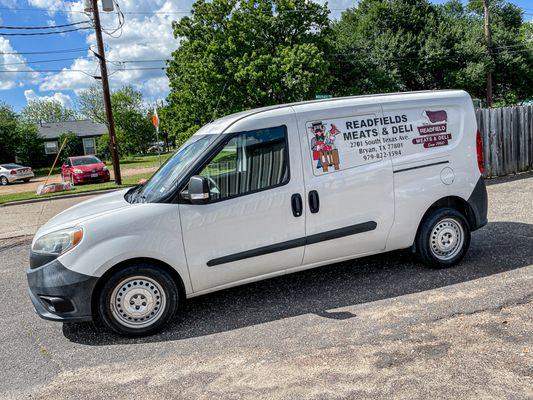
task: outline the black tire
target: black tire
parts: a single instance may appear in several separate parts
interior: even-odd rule
[[[27,183],[31,181],[29,180],[32,178],[26,178],[22,180],[24,181],[23,182]]]
[[[158,331],[172,319],[178,308],[180,296],[179,290],[171,276],[162,269],[150,264],[141,263],[129,266],[111,275],[103,285],[98,293],[97,304],[98,315],[102,323],[111,330],[121,335],[132,337],[137,337],[149,335]],[[149,303],[140,303],[143,299]],[[133,320],[136,314],[138,319]],[[143,293],[148,297],[143,297]]]
[[[465,255],[469,247],[471,238],[469,225],[464,215],[455,209],[449,208],[440,208],[431,212],[422,222],[419,228],[415,243],[416,253],[421,262],[430,267],[435,268],[445,268],[453,266],[459,263]],[[450,246],[448,251],[446,246]]]
[[[5,186],[9,184],[9,182],[7,178],[8,177],[2,176],[0,178],[0,185]]]

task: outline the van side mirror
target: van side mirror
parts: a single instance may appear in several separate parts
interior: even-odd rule
[[[192,204],[205,204],[209,202],[210,198],[210,193],[208,181],[206,177],[198,176],[192,176],[189,181],[188,188],[188,197]]]

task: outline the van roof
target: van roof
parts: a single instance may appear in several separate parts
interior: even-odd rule
[[[469,94],[462,90],[447,89],[443,90],[429,90],[405,92],[374,94],[351,96],[337,97],[326,99],[318,99],[268,106],[259,108],[246,110],[225,116],[215,120],[203,126],[196,134],[219,134],[223,132],[236,122],[246,117],[264,112],[273,110],[319,103],[332,103],[344,100],[352,99],[379,98],[383,101],[395,101],[402,97],[418,97],[422,99],[435,94],[446,94],[446,97],[452,97],[456,96],[460,97],[469,96]]]

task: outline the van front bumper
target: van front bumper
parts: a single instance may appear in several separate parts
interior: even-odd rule
[[[68,322],[79,321],[87,321],[92,319],[92,314],[91,299],[97,280],[97,278],[72,271],[63,266],[58,260],[54,260],[38,268],[27,270],[27,276],[29,287],[29,296],[34,306],[36,313],[43,318],[49,320]]]

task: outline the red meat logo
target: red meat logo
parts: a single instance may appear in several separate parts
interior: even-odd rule
[[[429,121],[417,127],[418,131],[421,136],[412,139],[412,144],[422,144],[424,148],[430,148],[442,146],[446,146],[452,138],[451,134],[447,132],[447,112],[443,110],[432,111],[426,110],[421,114]]]
[[[431,111],[426,110],[424,111],[424,115],[429,121],[429,122],[434,124],[440,122],[446,122],[447,120],[447,113],[445,110]]]

